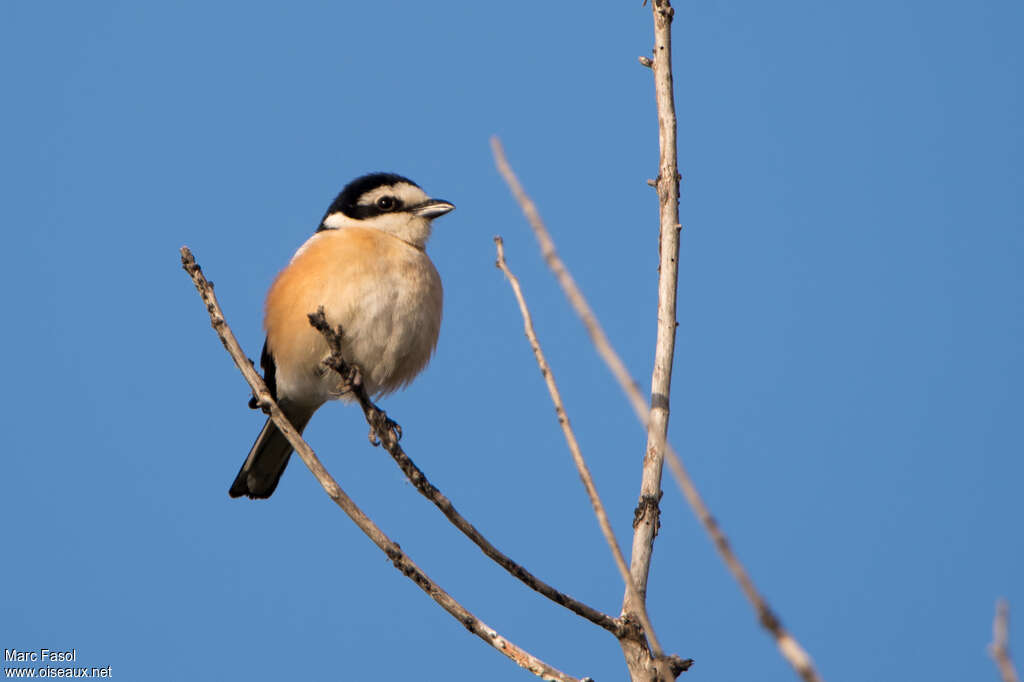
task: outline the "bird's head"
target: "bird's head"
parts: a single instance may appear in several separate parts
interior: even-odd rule
[[[318,230],[338,229],[348,227],[365,227],[389,233],[418,248],[423,249],[430,235],[432,220],[453,210],[455,206],[449,202],[431,198],[414,182],[401,176],[388,173],[374,173],[357,178],[348,184],[336,197],[322,220]]]

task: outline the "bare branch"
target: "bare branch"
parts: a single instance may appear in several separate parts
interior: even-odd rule
[[[524,331],[533,351],[541,373],[544,378],[562,430],[582,482],[589,497],[600,527],[613,556],[627,589],[635,593],[635,603],[639,605],[637,615],[650,644],[651,651],[655,657],[663,657],[664,653],[656,637],[644,604],[644,600],[637,595],[626,563],[613,532],[606,512],[569,420],[552,371],[540,346],[518,278],[512,273],[505,260],[502,237],[494,237],[497,253],[497,265],[508,279],[518,303],[524,324]]]
[[[625,393],[639,421],[648,429],[650,420],[642,394],[608,340],[588,303],[558,256],[549,233],[533,203],[526,194],[505,158],[500,142],[496,137],[491,140],[496,164],[519,203],[539,242],[545,259],[583,323],[594,345]],[[739,584],[758,616],[760,622],[773,636],[782,655],[806,682],[822,682],[809,656],[796,640],[785,630],[764,599],[757,591],[747,572],[735,555],[727,539],[712,516],[685,469],[679,456],[671,445],[666,442],[665,448],[670,466],[679,486],[695,514],[711,538],[722,559]],[[640,505],[657,502],[642,500]]]
[[[631,386],[632,390],[627,392],[627,396],[632,400],[633,395],[639,395],[639,389],[629,374],[627,369],[613,349],[599,322],[570,274],[557,254],[554,243],[537,210],[536,206],[525,192],[508,163],[499,139],[495,136],[491,138],[492,149],[497,167],[514,195],[533,230],[541,248],[543,258],[548,266],[554,273],[567,297],[582,319],[586,329],[599,354],[608,366],[617,380]],[[641,397],[639,403],[633,402],[634,408],[642,416],[646,427],[646,405]]]
[[[1009,606],[1005,599],[999,599],[996,604],[996,610],[993,625],[993,641],[989,648],[989,652],[998,667],[1002,682],[1020,682],[1011,658],[1008,646],[1009,636]]]
[[[587,682],[565,674],[540,660],[503,637],[472,614],[435,583],[391,540],[361,511],[326,470],[314,452],[289,422],[271,396],[266,386],[242,350],[226,321],[214,294],[212,283],[207,281],[189,249],[181,247],[182,267],[187,271],[206,306],[213,327],[224,346],[250,386],[259,406],[268,414],[330,497],[349,517],[387,556],[394,566],[411,580],[471,632],[519,665],[542,679],[563,682]]]
[[[401,428],[370,400],[359,378],[358,368],[350,366],[343,358],[341,342],[343,331],[340,327],[332,330],[321,309],[309,316],[311,325],[324,335],[332,352],[324,364],[339,373],[344,384],[354,392],[363,410],[366,419],[371,428],[371,442],[382,445],[417,490],[432,503],[487,556],[529,587],[558,604],[618,636],[622,630],[622,622],[593,608],[550,586],[496,548],[469,522],[456,510],[450,500],[433,485],[403,450],[398,441],[401,434]]]
[[[671,57],[671,25],[674,12],[668,0],[654,0],[651,5],[654,20],[655,42],[651,66],[654,78],[658,120],[660,160],[656,187],[659,200],[659,271],[656,343],[651,383],[651,398],[647,426],[648,434],[643,464],[640,497],[634,520],[631,572],[638,589],[645,594],[655,539],[660,523],[661,482],[668,425],[671,383],[677,323],[676,315],[679,239],[679,179],[676,136],[676,124]],[[629,594],[624,596],[623,611],[628,611],[633,605]]]

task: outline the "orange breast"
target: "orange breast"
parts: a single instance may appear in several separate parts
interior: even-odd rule
[[[308,315],[323,306],[329,323],[343,326],[345,359],[360,366],[370,395],[389,392],[407,383],[426,366],[436,344],[441,322],[442,290],[439,275],[425,253],[390,235],[372,229],[345,228],[317,233],[307,242],[275,280],[267,296],[265,322],[269,350],[275,358],[279,394],[298,402],[319,404],[338,395],[335,377],[323,373],[320,362],[329,354],[325,340],[309,324]]]

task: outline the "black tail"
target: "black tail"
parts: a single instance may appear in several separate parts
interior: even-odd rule
[[[253,499],[265,499],[272,495],[286,467],[293,449],[283,434],[277,429],[272,420],[268,419],[250,451],[229,491],[229,495],[233,498],[245,495]],[[301,433],[312,416],[312,412],[287,415],[293,426]]]

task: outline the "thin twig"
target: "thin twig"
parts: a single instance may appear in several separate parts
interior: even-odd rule
[[[603,535],[610,549],[627,589],[636,593],[629,570],[610,524],[608,517],[571,425],[552,371],[541,348],[533,324],[532,317],[522,292],[519,280],[511,271],[506,262],[502,237],[494,237],[497,251],[496,265],[507,277],[519,306],[524,325],[524,331],[534,353],[540,372],[544,378],[563,433],[582,482],[589,497]],[[653,655],[661,658],[664,654],[649,619],[643,599],[635,594],[635,603],[641,607],[636,611],[650,644]],[[688,669],[690,661],[683,670]]]
[[[181,247],[182,267],[188,272],[206,307],[213,327],[224,346],[250,386],[260,408],[268,414],[330,497],[352,520],[387,556],[394,566],[411,580],[471,632],[522,667],[541,678],[561,682],[584,682],[559,671],[509,641],[477,618],[428,577],[416,564],[363,513],[326,470],[314,452],[290,423],[271,396],[266,386],[241,348],[226,321],[214,293],[212,283],[207,281],[189,249]]]
[[[604,333],[594,313],[557,254],[552,240],[534,204],[526,194],[506,159],[498,138],[492,138],[492,145],[497,166],[520,205],[540,244],[544,257],[570,302],[582,320],[593,343],[624,391],[639,421],[647,428],[649,424],[649,418],[642,394]],[[808,654],[787,631],[755,587],[747,572],[734,553],[727,539],[708,509],[684,467],[681,459],[670,443],[665,442],[665,447],[670,467],[687,501],[711,538],[720,555],[754,609],[760,622],[773,636],[782,655],[806,682],[822,682]]]
[[[499,550],[456,510],[450,500],[433,485],[399,445],[400,430],[394,422],[370,400],[358,378],[358,369],[348,365],[342,356],[341,345],[343,330],[331,328],[325,319],[322,309],[310,315],[310,323],[324,335],[332,354],[324,363],[339,373],[347,387],[353,391],[364,412],[365,417],[377,441],[392,457],[415,488],[438,508],[447,518],[491,559],[529,587],[558,604],[618,636],[624,631],[622,622],[556,589],[543,581]]]
[[[996,604],[996,610],[993,625],[993,641],[989,648],[989,653],[995,661],[1000,673],[1002,682],[1020,682],[1009,652],[1009,606],[1005,599],[999,599]]]

